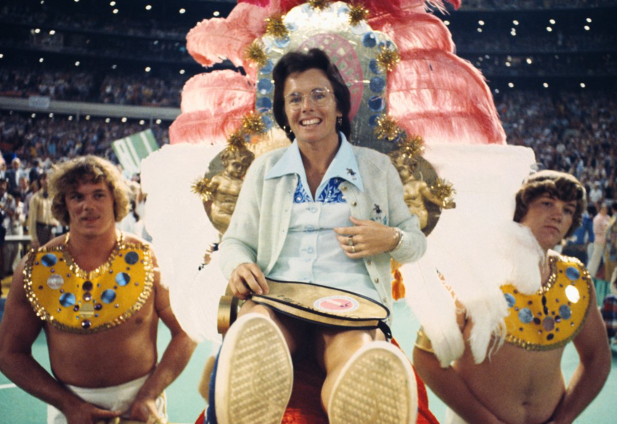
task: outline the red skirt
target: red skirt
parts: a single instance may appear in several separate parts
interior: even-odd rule
[[[310,360],[294,361],[294,383],[292,395],[281,424],[328,424],[328,419],[326,414],[321,405],[321,390],[325,377],[324,373],[314,361]],[[440,424],[430,411],[428,405],[428,398],[425,386],[416,372],[417,389],[418,393],[418,413],[417,424]],[[196,421],[196,424],[204,424],[205,418],[205,410]],[[399,345],[393,340],[393,344]]]

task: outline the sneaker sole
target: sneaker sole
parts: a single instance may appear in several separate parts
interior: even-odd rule
[[[280,424],[291,395],[293,384],[293,368],[287,344],[280,330],[269,318],[255,314],[248,314],[237,320],[226,335],[219,358],[215,388],[216,415],[219,424]]]
[[[344,367],[333,389],[329,404],[329,414],[330,424],[415,424],[417,417],[418,401],[416,379],[410,364],[407,359],[399,349],[386,342],[374,342],[359,350]]]

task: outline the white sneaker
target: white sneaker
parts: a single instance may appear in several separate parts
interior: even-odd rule
[[[272,320],[261,314],[251,313],[239,318],[231,327],[227,333],[219,355],[215,386],[215,395],[216,415],[218,424],[280,424],[291,395],[293,384],[293,368],[290,353],[282,333]]]
[[[355,353],[345,366],[334,385],[329,402],[329,424],[414,424],[417,418],[418,400],[416,380],[409,361],[400,349],[388,342],[370,342]]]

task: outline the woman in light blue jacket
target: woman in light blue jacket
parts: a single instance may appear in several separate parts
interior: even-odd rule
[[[326,375],[320,398],[332,424],[362,422],[404,424],[415,422],[416,406],[416,383],[411,367],[399,349],[392,347],[381,329],[353,329],[321,327],[277,312],[249,299],[254,294],[268,294],[268,280],[311,283],[348,291],[369,298],[391,310],[392,305],[390,259],[403,263],[419,260],[427,247],[416,216],[411,215],[403,199],[403,188],[397,172],[387,156],[370,149],[352,146],[348,140],[350,133],[350,93],[337,69],[322,50],[313,49],[306,53],[295,52],[284,55],[274,69],[274,113],[276,121],[287,133],[293,144],[257,158],[248,171],[229,227],[220,245],[222,267],[234,296],[246,300],[235,323],[228,332],[219,357],[216,381],[216,414],[220,424],[243,422],[280,423],[291,392],[292,378],[292,355],[300,352],[314,354]],[[392,402],[374,402],[375,396],[384,397]],[[234,383],[245,379],[261,384],[242,384]],[[257,417],[269,417],[258,422]]]

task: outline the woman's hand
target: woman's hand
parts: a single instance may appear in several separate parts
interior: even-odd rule
[[[252,293],[259,294],[268,294],[268,285],[264,275],[259,267],[254,263],[245,263],[239,265],[232,273],[229,281],[229,285],[235,297],[244,300],[248,299]]]
[[[398,233],[396,229],[384,225],[370,220],[361,220],[351,217],[350,219],[354,226],[352,227],[342,227],[334,228],[338,241],[348,257],[355,259],[371,256],[390,251],[398,244]]]

